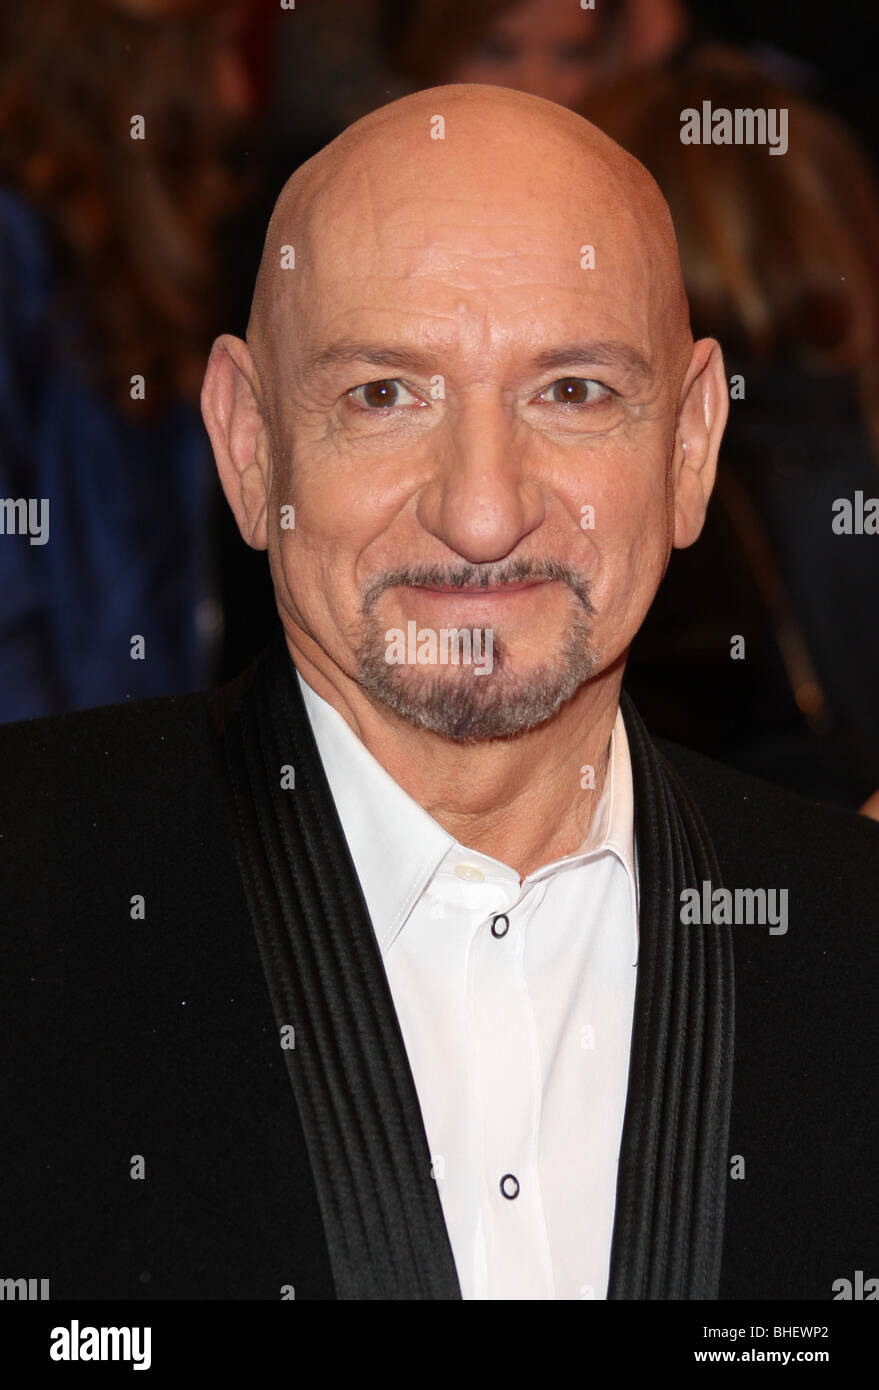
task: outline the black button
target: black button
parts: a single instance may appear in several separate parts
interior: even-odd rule
[[[498,939],[504,937],[509,929],[509,920],[506,914],[498,914],[492,919],[491,928],[492,935]]]
[[[512,1174],[505,1174],[500,1181],[500,1189],[503,1196],[509,1200],[515,1199],[518,1195],[520,1190],[520,1186],[517,1178]]]

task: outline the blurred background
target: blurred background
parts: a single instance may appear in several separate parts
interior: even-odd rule
[[[0,519],[0,722],[210,686],[235,674],[262,648],[276,620],[265,555],[244,546],[217,484],[197,401],[211,339],[222,330],[243,335],[268,216],[285,178],[354,119],[408,91],[452,81],[492,83],[532,92],[575,109],[603,128],[649,168],[669,201],[677,231],[695,335],[719,338],[734,391],[717,484],[702,540],[674,556],[650,616],[634,644],[625,681],[651,730],[806,794],[855,809],[879,786],[879,535],[833,532],[834,500],[879,497],[879,126],[875,114],[877,16],[873,0],[840,0],[831,13],[815,0],[731,0],[722,7],[678,0],[505,0],[267,0],[46,0],[0,16]],[[789,151],[773,158],[763,146],[682,145],[680,112],[709,100],[713,107],[788,109]],[[50,543],[41,540],[21,500],[49,498]],[[746,659],[731,660],[732,636],[745,638]]]

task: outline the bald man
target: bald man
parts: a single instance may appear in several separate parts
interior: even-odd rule
[[[3,730],[6,945],[0,977],[18,1068],[5,1090],[3,1248],[7,1268],[51,1278],[53,1297],[199,1299],[830,1299],[855,1270],[879,1273],[874,1133],[866,1120],[875,1079],[879,828],[865,819],[819,808],[649,736],[621,685],[627,653],[675,548],[699,538],[728,407],[719,343],[693,340],[669,211],[648,172],[591,125],[544,100],[492,87],[448,86],[410,96],[362,119],[292,176],[271,218],[246,340],[219,338],[206,369],[202,404],[224,490],[246,543],[267,552],[281,621],[275,642],[223,691],[102,710]]]

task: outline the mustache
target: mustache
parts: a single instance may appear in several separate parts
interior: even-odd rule
[[[560,561],[548,560],[543,561],[521,558],[513,561],[483,565],[469,563],[454,567],[437,564],[420,563],[412,566],[403,566],[376,576],[365,587],[362,597],[363,615],[369,616],[380,597],[387,589],[400,586],[417,587],[426,585],[453,588],[476,587],[499,587],[532,579],[541,579],[565,583],[572,591],[588,615],[595,616],[590,597],[591,583],[570,566]]]

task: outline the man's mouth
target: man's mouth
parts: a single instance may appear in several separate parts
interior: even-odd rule
[[[460,586],[450,585],[444,586],[427,584],[411,586],[423,591],[448,596],[461,595],[469,597],[475,597],[504,594],[513,594],[551,582],[540,578],[493,586],[473,585]]]

